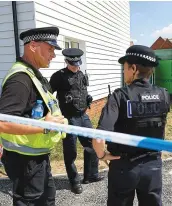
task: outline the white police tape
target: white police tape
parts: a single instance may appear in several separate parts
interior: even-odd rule
[[[10,115],[0,114],[0,121],[4,121],[16,123],[25,125],[29,125],[48,129],[56,131],[59,131],[67,133],[85,137],[92,138],[96,138],[111,142],[127,145],[144,148],[157,150],[162,151],[160,150],[172,152],[172,141],[162,140],[154,138],[145,137],[126,134],[122,133],[112,132],[101,130],[88,128],[69,125],[53,123],[52,122],[42,121],[26,118],[14,116]]]

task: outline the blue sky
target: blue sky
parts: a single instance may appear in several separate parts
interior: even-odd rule
[[[142,44],[147,46],[151,46],[158,37],[161,36],[165,38],[172,38],[172,0],[171,2],[165,1],[131,1],[130,4],[130,10],[131,22],[130,26],[131,32],[131,38],[134,42],[134,44]]]

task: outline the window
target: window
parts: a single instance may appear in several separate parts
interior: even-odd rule
[[[71,42],[71,48],[78,48],[79,50],[79,43],[77,42]]]
[[[68,40],[65,40],[65,49],[72,48],[79,48],[79,42],[72,41]]]
[[[64,43],[64,45],[65,49],[70,48],[76,48],[81,49],[84,53],[84,55],[82,57],[82,65],[80,67],[81,70],[84,74],[86,70],[86,54],[85,41],[80,40],[71,38],[67,38],[66,36]]]
[[[69,42],[65,42],[65,49],[68,49],[69,47]]]

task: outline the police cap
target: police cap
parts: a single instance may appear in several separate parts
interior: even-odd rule
[[[26,44],[32,41],[42,41],[47,43],[55,47],[55,49],[60,50],[61,50],[61,49],[57,43],[57,37],[59,34],[59,29],[56,27],[44,27],[42,28],[36,28],[25,31],[20,34],[20,39],[23,40],[24,44]]]
[[[145,46],[139,45],[134,45],[130,47],[126,50],[126,52],[125,56],[122,57],[117,61],[121,64],[125,64],[123,63],[127,62],[131,64],[139,64],[145,66],[150,66],[154,67],[158,66],[158,59],[155,54],[153,50],[150,48]]]
[[[76,48],[70,48],[68,49],[64,49],[62,52],[62,53],[65,57],[65,58],[70,65],[79,66],[82,64],[81,56],[85,53],[81,50]]]

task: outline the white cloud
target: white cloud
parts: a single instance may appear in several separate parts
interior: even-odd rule
[[[137,43],[137,39],[132,39],[131,37],[130,41],[133,41],[134,44]]]
[[[141,37],[145,36],[143,35],[145,34],[140,34]]]
[[[172,24],[170,24],[170,25],[159,30],[154,31],[152,34],[153,37],[157,37],[162,36],[160,37],[168,38],[172,37]]]

